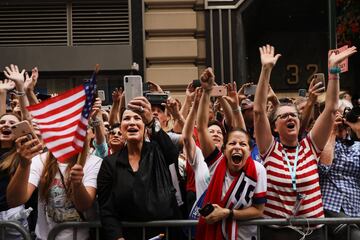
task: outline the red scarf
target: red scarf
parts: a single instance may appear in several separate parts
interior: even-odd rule
[[[237,204],[236,199],[230,197],[234,195],[238,188],[239,184],[237,184],[239,178],[243,172],[248,168],[255,168],[255,165],[251,157],[248,158],[242,170],[237,174],[226,193],[223,199],[221,199],[223,186],[225,179],[227,169],[225,156],[218,165],[212,177],[209,185],[207,191],[203,204],[204,207],[208,203],[217,204],[223,208],[227,208],[231,209]],[[204,218],[200,217],[198,225],[197,223],[196,236],[196,240],[217,240],[224,239],[224,235],[223,232],[225,232],[228,237],[227,239],[236,239],[238,226],[235,220],[228,219],[224,219],[215,223],[210,225],[206,223]],[[231,237],[231,232],[236,233]]]

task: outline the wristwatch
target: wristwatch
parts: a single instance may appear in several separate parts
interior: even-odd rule
[[[90,120],[89,122],[90,126],[95,127],[100,126],[100,122],[101,123],[99,118],[95,118],[95,120],[91,119]]]

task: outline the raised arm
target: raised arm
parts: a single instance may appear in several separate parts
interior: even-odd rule
[[[192,83],[193,82],[189,83],[186,89],[185,99],[180,110],[180,114],[186,119],[188,114],[189,114],[190,107],[194,98],[195,92],[195,91],[194,87]]]
[[[242,115],[241,109],[239,105],[239,99],[236,91],[237,89],[235,80],[234,82],[227,85],[228,92],[228,96],[227,96],[222,97],[227,101],[231,108],[232,112],[232,122],[231,124],[232,128],[240,128],[246,130],[246,127],[245,122]]]
[[[25,203],[29,200],[32,194],[36,187],[28,182],[29,179],[31,162],[32,158],[39,154],[42,149],[42,145],[38,139],[34,139],[30,140],[25,136],[16,139],[17,156],[19,159],[19,163],[14,175],[12,176],[7,189],[7,200],[9,207],[15,207]]]
[[[5,67],[4,73],[7,78],[15,82],[16,89],[15,96],[16,94],[19,98],[19,103],[22,115],[22,119],[31,121],[31,117],[29,113],[25,107],[29,106],[29,102],[27,98],[25,93],[24,82],[24,76],[25,70],[22,70],[20,73],[17,65],[15,65],[11,64],[10,67]]]
[[[336,68],[337,69],[340,62],[349,57],[357,52],[356,47],[353,46],[340,53],[337,55],[334,53],[330,55],[328,62],[329,70],[330,70],[329,75],[328,87],[326,93],[325,109],[320,115],[316,121],[310,133],[311,138],[318,149],[322,150],[326,143],[331,132],[335,118],[336,111],[338,107],[339,83],[339,74],[334,72]]]
[[[194,159],[196,146],[195,141],[193,138],[193,134],[194,130],[196,117],[202,90],[203,89],[200,88],[196,89],[196,92],[193,105],[185,122],[184,128],[183,129],[182,134],[184,141],[184,146],[186,154],[188,161],[192,164]]]
[[[208,129],[209,108],[210,100],[210,93],[213,87],[214,83],[214,79],[215,77],[212,68],[207,68],[202,74],[200,78],[201,84],[202,89],[203,89],[199,104],[197,116],[197,123],[198,135],[200,143],[201,149],[205,158],[209,156],[215,149],[216,147],[209,134]]]
[[[104,143],[106,139],[105,138],[105,129],[101,112],[101,102],[100,98],[96,98],[94,104],[92,108],[91,117],[90,115],[91,120],[91,124],[94,128],[95,136],[95,141],[97,145],[100,145]]]
[[[176,133],[181,133],[185,123],[185,119],[184,118],[181,114],[179,110],[179,105],[177,101],[174,98],[170,97],[169,97],[165,105],[166,109],[169,112],[172,117],[174,121],[173,130]],[[181,146],[183,143],[183,141],[181,137]]]
[[[117,123],[120,123],[120,105],[122,94],[122,89],[119,89],[119,91],[116,87],[115,89],[112,93],[112,104],[109,117],[109,123],[111,127]]]
[[[6,99],[7,93],[8,91],[13,89],[15,86],[14,82],[6,79],[2,81],[0,81],[0,115],[6,113]]]
[[[255,95],[254,104],[254,119],[255,137],[257,145],[259,149],[260,154],[265,154],[272,142],[273,138],[269,121],[267,117],[267,112],[266,112],[268,89],[271,72],[277,61],[281,55],[277,53],[275,56],[275,51],[273,46],[268,45],[259,48],[261,60],[262,67]]]
[[[24,86],[26,95],[29,101],[29,104],[32,105],[39,103],[39,101],[36,96],[34,92],[34,89],[36,85],[39,75],[39,73],[37,67],[36,67],[32,69],[32,73],[30,77],[26,71],[25,74],[25,81]]]
[[[334,152],[336,140],[337,130],[339,126],[343,124],[341,115],[338,111],[336,114],[336,118],[331,133],[325,146],[320,156],[320,163],[324,165],[331,165],[333,161],[334,156]]]

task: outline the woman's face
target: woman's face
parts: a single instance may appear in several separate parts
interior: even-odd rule
[[[122,135],[120,128],[115,128],[110,131],[109,132],[109,139],[108,141],[110,146],[113,151],[114,152],[115,152],[123,148],[125,141],[123,136]]]
[[[0,141],[3,142],[11,142],[15,140],[14,137],[11,127],[13,125],[16,123],[20,122],[18,118],[16,116],[10,115],[5,115],[1,117],[0,122]]]
[[[293,106],[282,106],[278,108],[278,109],[275,116],[275,128],[274,130],[279,133],[280,139],[282,138],[291,139],[295,138],[297,139],[299,131],[300,126],[300,122],[299,115],[295,107]]]
[[[123,114],[122,120],[121,123],[121,131],[125,140],[129,142],[134,141],[143,141],[144,137],[144,130],[145,126],[143,121],[140,115],[130,110],[125,110]]]
[[[242,169],[251,153],[251,149],[249,144],[249,140],[248,136],[244,133],[240,131],[233,131],[235,132],[230,132],[227,143],[226,143],[224,152],[225,156],[226,156],[228,169],[232,172],[238,172]]]
[[[215,145],[218,149],[221,149],[223,145],[223,141],[224,135],[223,137],[222,131],[220,127],[216,125],[212,125],[208,127],[208,130],[211,138]]]

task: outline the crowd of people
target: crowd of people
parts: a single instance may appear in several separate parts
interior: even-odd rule
[[[340,93],[340,63],[357,52],[356,47],[351,47],[339,54],[330,55],[328,61],[329,68],[327,86],[314,80],[310,83],[307,97],[291,98],[278,98],[270,86],[271,72],[282,55],[276,54],[273,46],[267,45],[260,48],[261,73],[254,94],[244,95],[249,82],[238,88],[235,83],[225,84],[226,93],[213,97],[213,90],[217,86],[212,68],[206,68],[200,77],[199,87],[192,80],[187,86],[183,103],[170,96],[164,102],[154,101],[138,95],[125,105],[125,95],[122,89],[115,89],[112,94],[112,108],[104,111],[100,98],[96,98],[92,107],[84,146],[81,152],[64,162],[57,159],[48,149],[27,107],[41,102],[35,92],[39,73],[36,66],[29,75],[12,64],[4,69],[5,79],[0,84],[0,221],[15,220],[31,231],[36,239],[47,239],[50,230],[56,225],[63,222],[101,220],[101,239],[141,239],[143,233],[136,228],[122,228],[122,221],[140,222],[153,220],[192,219],[199,220],[194,233],[195,239],[257,239],[257,226],[244,226],[238,221],[259,218],[294,218],[360,217],[360,100],[351,98],[348,93]],[[262,226],[260,239],[325,239],[324,225],[309,225],[303,226]],[[13,126],[26,120],[31,126],[34,138],[26,136],[15,137]],[[327,235],[332,239],[346,239],[347,226],[343,224],[331,226]],[[170,229],[168,239],[186,239],[186,232],[179,229]],[[92,233],[87,228],[76,231],[78,239],[92,239]],[[360,229],[353,223],[350,227],[351,239],[360,239]],[[71,228],[60,233],[57,239],[71,239],[74,233]],[[148,82],[151,92],[164,94],[163,89],[156,83]],[[159,227],[145,232],[148,239],[165,231]],[[6,239],[20,239],[15,231],[5,230]],[[321,103],[318,98],[322,93],[326,99]],[[5,105],[7,98],[11,99],[9,106]]]

